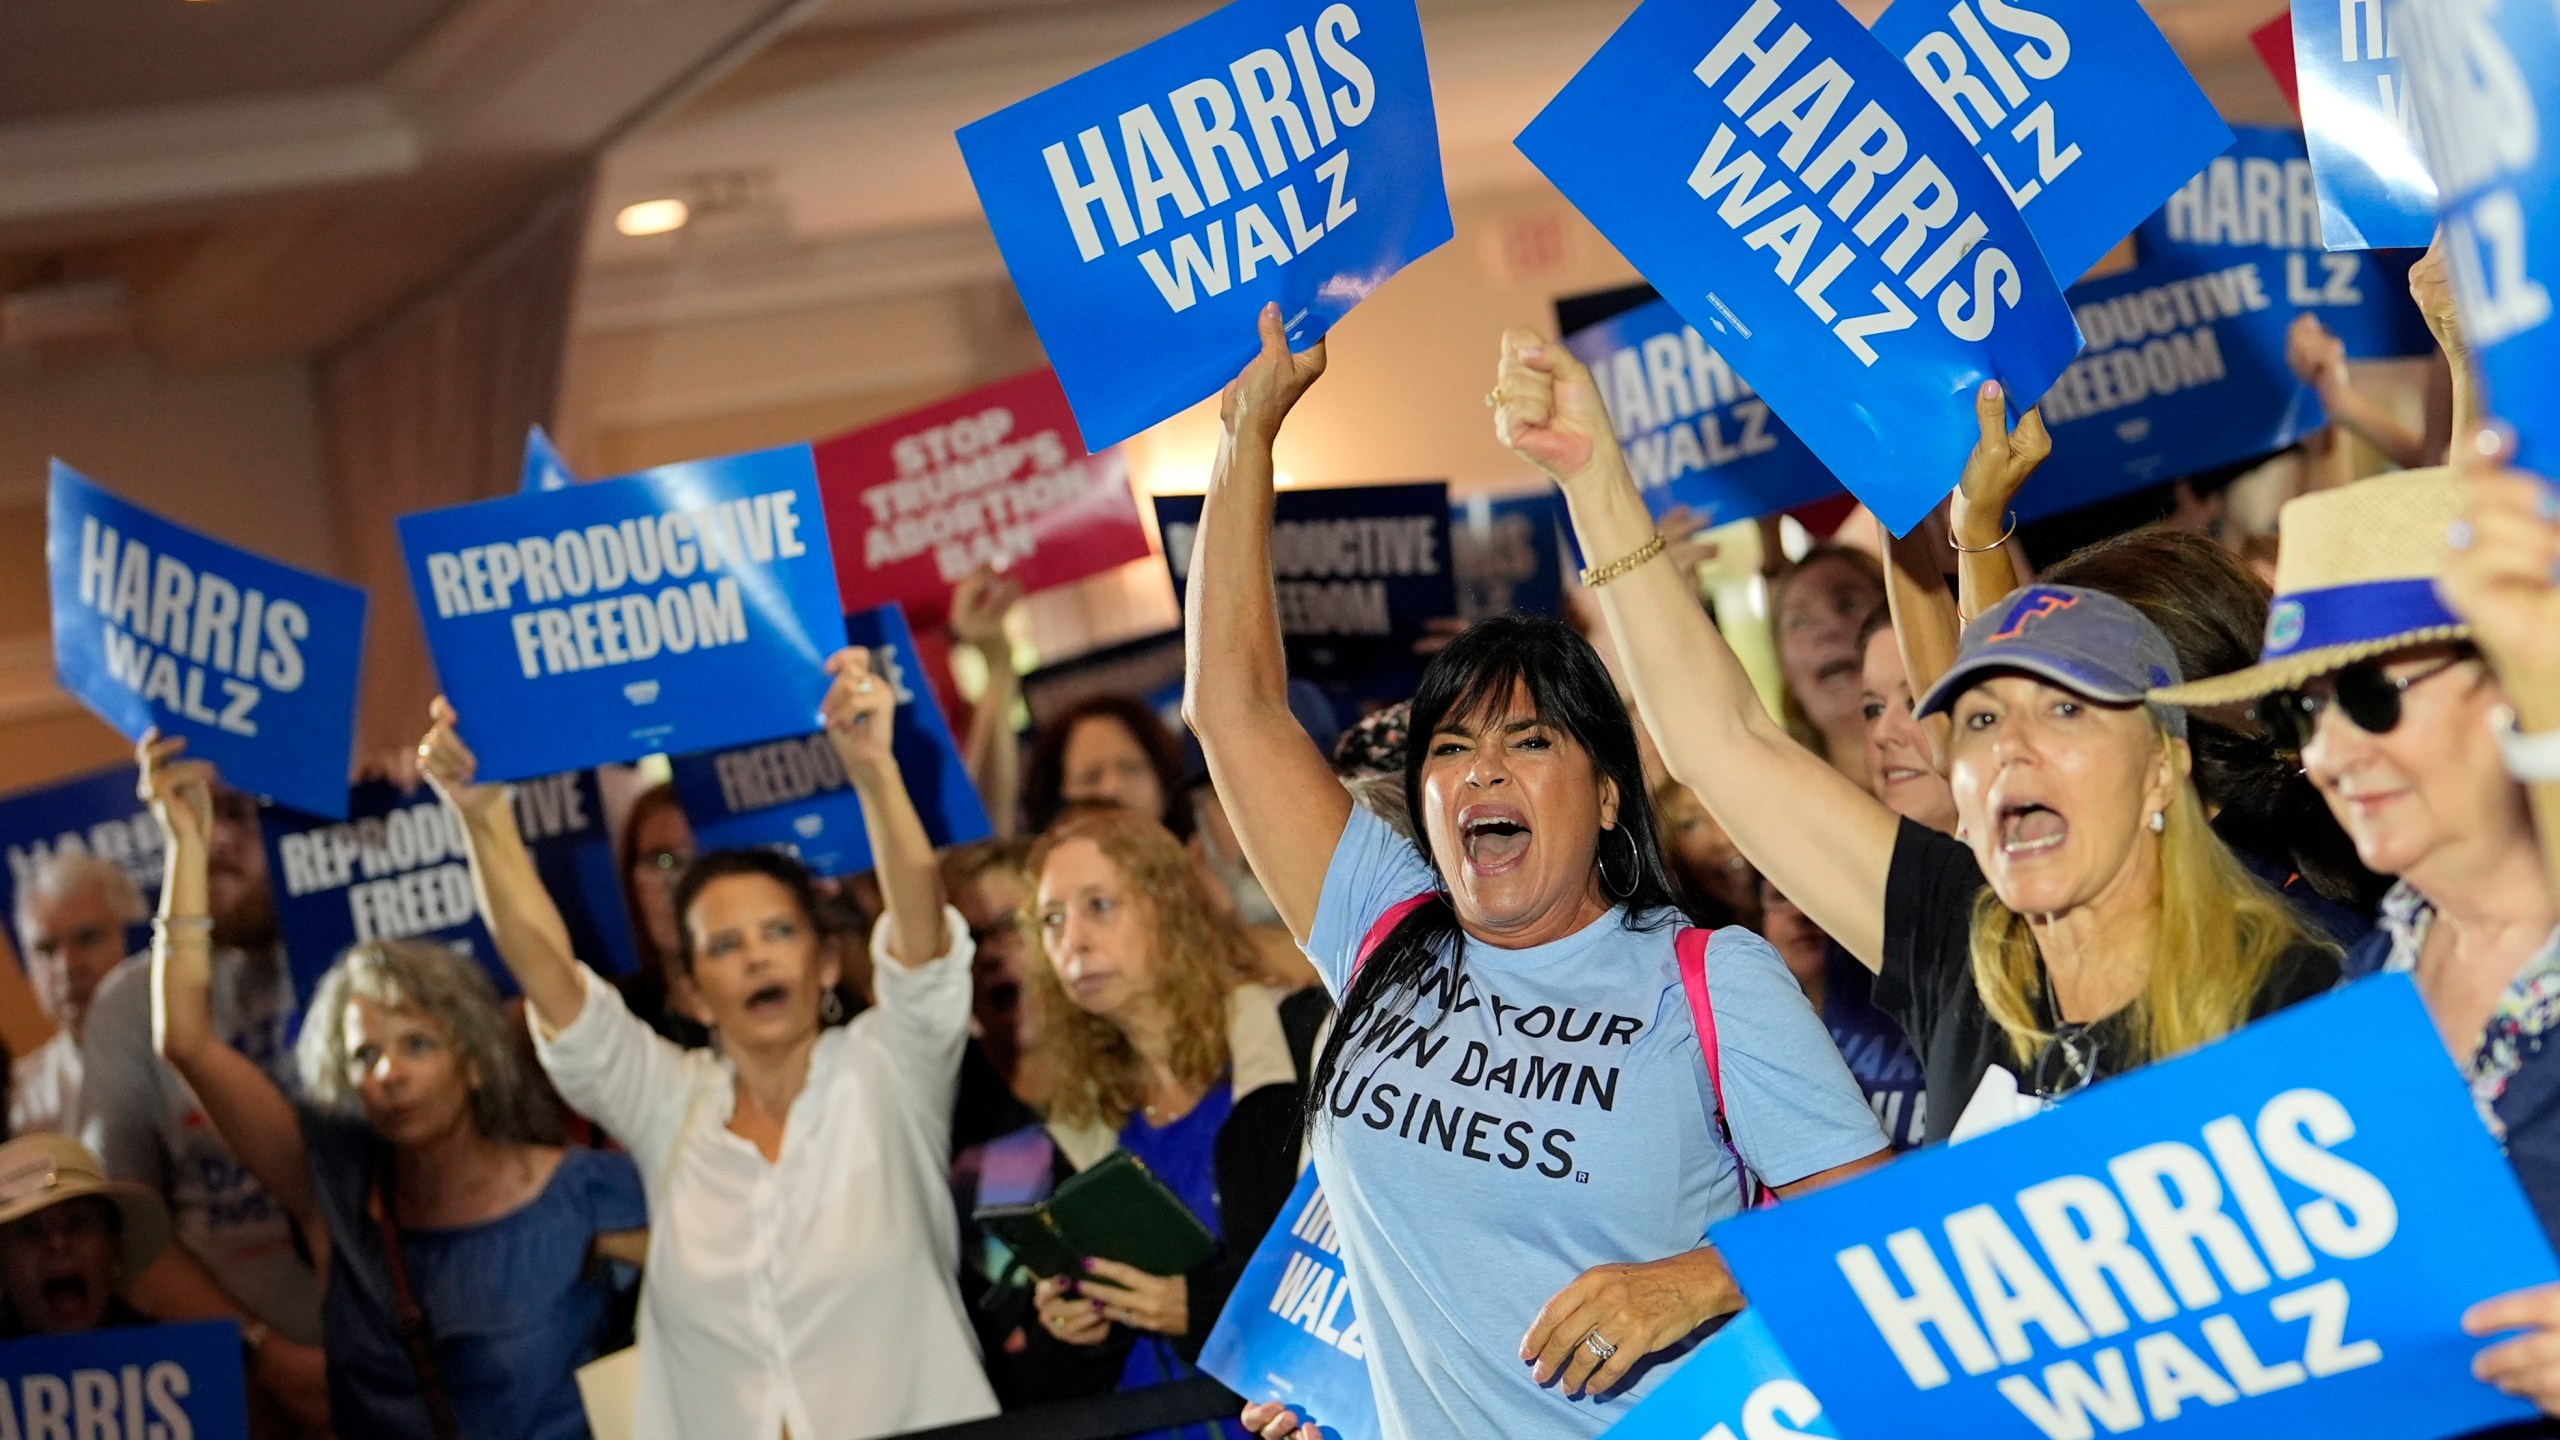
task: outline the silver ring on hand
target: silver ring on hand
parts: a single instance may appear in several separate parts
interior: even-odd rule
[[[1583,1342],[1584,1347],[1600,1361],[1606,1364],[1617,1352],[1620,1347],[1605,1340],[1596,1327],[1588,1332]]]

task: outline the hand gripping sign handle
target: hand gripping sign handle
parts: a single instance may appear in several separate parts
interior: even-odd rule
[[[1682,926],[1675,939],[1679,971],[1715,1099],[1710,1123],[1734,1165],[1748,1209],[1776,1204],[1776,1192],[1762,1183],[1740,1155],[1726,1117],[1717,1026],[1710,1001],[1706,966],[1715,932],[1698,926]],[[1381,914],[1363,937],[1349,979],[1355,983],[1360,970],[1398,925],[1436,896],[1428,893],[1399,902]]]

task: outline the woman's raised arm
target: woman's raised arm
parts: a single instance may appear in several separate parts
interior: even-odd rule
[[[979,652],[987,671],[986,687],[972,710],[963,745],[964,764],[989,813],[997,839],[1012,839],[1020,825],[1020,745],[1012,714],[1022,691],[1004,621],[1022,599],[1022,586],[996,572],[982,569],[960,582],[953,599],[951,629],[956,642]]]
[[[1647,557],[1594,588],[1646,725],[1673,776],[1697,794],[1753,864],[1821,927],[1872,969],[1881,965],[1885,883],[1895,844],[1897,817],[1821,757],[1796,744],[1763,707],[1740,664],[1679,573]],[[1655,524],[1641,499],[1591,377],[1570,351],[1525,330],[1506,332],[1495,394],[1497,434],[1508,447],[1555,479],[1565,495],[1581,548],[1599,571],[1658,548]]]
[[[520,833],[507,786],[475,783],[476,758],[458,734],[458,714],[439,696],[431,706],[431,727],[419,747],[420,771],[461,818],[481,912],[501,957],[546,1030],[557,1032],[574,1022],[585,1005],[586,986],[564,922]]]
[[[1288,708],[1286,663],[1278,615],[1271,547],[1275,499],[1272,448],[1288,410],[1325,369],[1324,345],[1292,355],[1276,303],[1259,316],[1262,351],[1226,389],[1220,409],[1224,432],[1190,557],[1187,586],[1185,719],[1200,739],[1212,777],[1253,870],[1299,943],[1309,939],[1329,862],[1350,816],[1351,799]]]
[[[234,1049],[215,1028],[212,1010],[212,940],[207,877],[214,774],[208,762],[181,760],[184,740],[147,732],[138,748],[142,792],[167,841],[163,889],[152,945],[153,1031],[156,1048],[193,1089],[216,1130],[246,1168],[311,1237],[326,1239],[304,1152],[299,1115],[275,1081],[255,1063]]]
[[[890,928],[888,954],[910,970],[940,959],[949,948],[940,871],[931,844],[896,761],[891,741],[896,700],[894,686],[873,672],[871,653],[859,646],[838,651],[826,664],[835,679],[821,705],[827,735],[857,794]]]

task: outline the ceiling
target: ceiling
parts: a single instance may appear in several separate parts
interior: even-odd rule
[[[0,121],[15,121],[354,85],[376,78],[457,0],[212,0],[176,4],[166,0],[12,0],[0,9]]]
[[[604,149],[580,327],[596,334],[778,314],[854,299],[1003,286],[1003,273],[951,135],[961,125],[1196,19],[1214,0],[11,0],[0,8],[0,360],[35,345],[139,344],[168,363],[205,364],[307,353],[336,343],[461,264]],[[1626,14],[1631,0],[1422,0],[1450,186],[1457,194],[1539,186],[1509,139]],[[2273,120],[2285,112],[2245,39],[2283,0],[2150,0],[2153,12],[2228,115]],[[678,235],[634,240],[611,229],[621,204],[671,194],[694,201],[698,220]]]
[[[94,344],[139,345],[169,364],[210,364],[309,353],[340,341],[455,269],[503,234],[543,196],[580,183],[596,150],[705,85],[789,26],[812,0],[9,0],[0,13],[0,360]]]

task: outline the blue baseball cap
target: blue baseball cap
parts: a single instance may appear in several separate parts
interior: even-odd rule
[[[1917,712],[1923,716],[1947,712],[1962,693],[1994,674],[2020,672],[2093,700],[2121,706],[2147,702],[2150,691],[2180,683],[2182,677],[2176,654],[2159,628],[2127,602],[2104,592],[2072,586],[2030,585],[2015,591],[1965,628],[1955,662],[1921,699]],[[2167,731],[2182,738],[2186,735],[2186,711],[2174,705],[2154,705]]]

